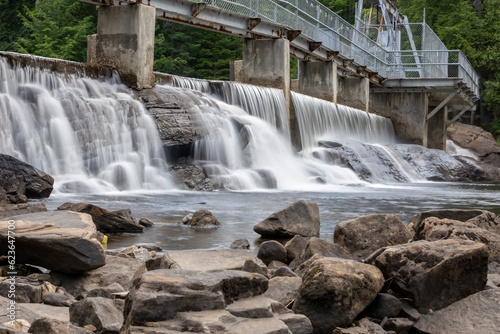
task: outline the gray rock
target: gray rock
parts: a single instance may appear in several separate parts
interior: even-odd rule
[[[43,294],[42,299],[43,303],[48,305],[69,307],[75,300],[70,299],[70,297],[66,296],[66,295],[55,292],[47,292]]]
[[[241,270],[246,272],[262,274],[262,275],[267,276],[267,269],[265,266],[263,267],[254,261],[254,260],[249,259],[247,260],[246,260]]]
[[[325,257],[335,257],[347,259],[357,259],[350,254],[347,250],[340,246],[336,244],[330,243],[324,240],[317,238],[310,238],[307,245],[303,251],[291,262],[289,267],[294,271],[302,264],[310,258],[315,255],[321,255]]]
[[[405,317],[415,322],[419,320],[421,315],[420,314],[409,302],[405,300],[401,300],[401,311],[400,315]]]
[[[299,235],[296,235],[284,245],[287,252],[287,263],[291,263],[307,246],[309,241],[309,237],[303,237]]]
[[[260,295],[254,297],[242,299],[234,302],[226,307],[226,310],[233,315],[237,317],[248,318],[269,318],[273,317],[272,309],[272,305],[275,301],[264,296]]]
[[[218,227],[221,225],[218,220],[214,217],[210,211],[202,209],[195,212],[191,218],[191,219],[184,222],[184,218],[182,222],[186,225],[194,227]]]
[[[125,289],[119,284],[115,282],[105,287],[99,287],[91,290],[87,293],[86,298],[95,297],[101,297],[110,299],[114,299],[117,293],[124,293]]]
[[[313,332],[313,328],[310,320],[305,316],[300,314],[296,314],[289,312],[291,313],[287,313],[276,315],[277,319],[283,321],[287,326],[292,334],[309,334]]]
[[[269,265],[273,261],[286,262],[287,258],[287,254],[284,246],[280,243],[271,239],[270,241],[266,241],[262,243],[259,249],[257,256],[260,259],[265,263],[263,264]]]
[[[356,317],[373,301],[384,285],[384,278],[379,269],[373,266],[354,261],[337,258],[323,258],[314,262],[304,277],[303,282],[299,290],[299,295],[293,306],[293,312],[306,315],[310,319],[314,329],[314,333],[331,333],[335,327],[344,327],[351,324]]]
[[[134,258],[139,260],[145,262],[151,259],[152,257],[150,253],[147,249],[143,248],[141,248],[134,250],[133,253],[132,252]]]
[[[481,291],[456,302],[443,309],[430,314],[422,315],[420,319],[414,326],[418,333],[431,334],[446,334],[450,333],[457,334],[468,334],[472,333],[491,334],[498,334],[498,324],[500,324],[500,288]]]
[[[348,328],[336,328],[332,334],[384,334],[388,334],[380,325],[373,322],[363,317],[357,324],[357,326]]]
[[[494,213],[487,211],[486,211],[482,214],[474,217],[466,221],[466,223],[475,225],[479,227],[495,233],[500,234],[500,219],[497,219],[496,215]]]
[[[427,218],[431,217],[435,217],[441,219],[450,219],[465,222],[478,216],[486,212],[482,210],[476,210],[454,209],[442,209],[436,210],[427,211],[419,213],[412,217],[411,222],[415,231],[418,229],[421,222]]]
[[[254,226],[254,231],[259,234],[265,237],[292,237],[296,235],[307,236],[319,236],[320,222],[319,209],[316,203],[301,200],[296,202],[281,210],[274,213],[261,222]]]
[[[183,218],[181,221],[182,224],[186,225],[192,220],[194,213],[190,213],[188,214],[184,217]]]
[[[105,262],[104,251],[100,243],[96,238],[96,230],[90,215],[72,212],[42,212],[34,214],[29,214],[11,217],[10,219],[16,221],[16,263],[29,263],[59,272],[72,274],[85,272],[103,266]],[[3,254],[7,254],[7,233],[8,221],[0,221],[0,250]]]
[[[17,303],[40,303],[42,300],[42,288],[40,284],[31,283],[26,281],[24,282],[17,278],[15,281],[15,297],[13,300]],[[5,281],[0,281],[0,296],[8,298],[9,293],[12,281],[8,280],[3,280]]]
[[[349,252],[359,257],[365,257],[369,255],[374,251],[382,247],[406,243],[412,238],[412,234],[397,216],[388,214],[374,214],[343,222],[336,225],[334,232],[334,243],[346,248]]]
[[[113,213],[115,213],[124,218],[131,221],[136,222],[136,219],[133,214],[131,210],[127,208],[125,209],[124,209],[113,211]]]
[[[252,333],[253,334],[290,334],[288,326],[283,322],[274,317],[272,318],[250,319],[245,319],[239,320],[233,324],[227,326],[228,334]]]
[[[278,277],[274,277],[269,280],[269,286],[267,290],[263,295],[267,297],[277,301],[285,305],[289,305],[293,300],[297,298],[298,294],[298,290],[302,283],[302,279],[297,277],[285,277],[282,276]]]
[[[389,294],[385,293],[379,293],[373,302],[363,311],[363,315],[375,319],[382,320],[387,317],[388,318],[392,318],[398,316],[402,310],[402,306],[401,301],[397,298]]]
[[[134,233],[138,233],[143,232],[144,227],[138,224],[134,221],[121,215],[107,210],[91,204],[83,203],[66,203],[58,207],[58,210],[67,210],[85,213],[92,215],[92,219],[96,226],[98,231],[105,233],[119,233],[123,232]]]
[[[383,328],[388,331],[391,330],[397,333],[409,333],[414,324],[414,321],[404,318],[390,318],[384,323]]]
[[[0,219],[10,218],[9,217],[33,213],[43,212],[47,211],[45,204],[41,203],[37,204],[21,203],[19,204],[3,204],[5,205],[0,204]]]
[[[142,216],[139,220],[139,224],[142,226],[146,227],[150,227],[154,226],[154,224],[150,219],[143,217]]]
[[[298,275],[291,270],[291,269],[286,266],[282,266],[275,271],[272,277],[298,277]]]
[[[116,307],[112,300],[106,298],[96,297],[84,299],[75,303],[70,306],[70,321],[75,324],[81,327],[88,325],[94,325],[100,333],[119,333],[124,320],[122,312]]]
[[[248,240],[246,239],[238,239],[234,241],[233,241],[231,245],[230,246],[231,249],[250,249],[250,244]]]
[[[423,313],[431,310],[438,310],[458,300],[483,289],[486,283],[488,266],[488,251],[486,246],[469,241],[446,240],[432,242],[420,241],[407,244],[388,247],[382,249],[372,254],[366,261],[378,267],[382,272],[387,280],[388,287],[399,293],[402,297],[409,298],[419,311]]]
[[[288,265],[287,264],[280,261],[273,260],[268,266],[268,269],[271,270],[276,270],[282,267],[288,267]]]
[[[55,319],[45,318],[41,318],[32,323],[28,333],[37,334],[46,334],[50,333],[65,334],[92,334],[93,332],[80,327],[74,325],[69,322]]]

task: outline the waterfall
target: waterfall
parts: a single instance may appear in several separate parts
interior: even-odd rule
[[[10,65],[6,59],[0,57],[0,153],[11,155],[32,165],[54,176],[56,181],[55,190],[61,192],[89,192],[93,193],[122,190],[159,189],[172,189],[173,185],[166,171],[166,165],[163,150],[154,121],[146,112],[142,104],[126,93],[126,88],[120,84],[117,75],[101,81],[81,77],[76,74],[58,73],[28,66]]]

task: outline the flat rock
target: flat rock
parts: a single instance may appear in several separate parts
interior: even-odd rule
[[[389,288],[399,293],[402,297],[409,298],[420,313],[427,313],[429,309],[437,310],[447,306],[458,300],[483,289],[486,283],[488,268],[488,249],[483,245],[471,241],[453,240],[432,241],[434,242],[422,241],[413,242],[408,244],[386,247],[372,254],[366,261],[378,267],[383,273]]]
[[[245,319],[239,320],[233,324],[227,327],[227,334],[240,334],[244,333],[261,334],[289,334],[290,332],[288,327],[285,323],[280,320],[276,318],[263,318],[259,319]]]
[[[497,334],[499,330],[500,318],[500,288],[496,288],[478,292],[452,304],[447,307],[435,312],[421,316],[419,321],[414,326],[420,333],[427,334],[468,334],[472,333],[489,334]]]
[[[264,294],[264,296],[270,298],[279,302],[283,304],[283,305],[287,305],[295,299],[298,295],[298,291],[302,283],[302,279],[298,277],[274,277],[269,280],[269,286],[267,290]]]
[[[71,212],[43,212],[10,217],[10,220],[15,220],[16,246],[16,263],[27,263],[43,267],[54,271],[73,274],[85,272],[103,266],[105,262],[104,251],[100,243],[97,239],[96,229],[91,217],[86,214]],[[7,242],[8,220],[0,221],[0,236],[1,252],[7,254]]]
[[[272,308],[272,303],[277,303],[276,301],[261,295],[253,297],[242,299],[234,302],[226,307],[226,310],[233,315],[237,317],[248,318],[268,318],[273,317]]]
[[[413,226],[414,230],[418,229],[421,222],[427,218],[431,217],[435,217],[441,219],[450,219],[465,222],[478,216],[488,211],[478,210],[456,209],[440,209],[436,210],[427,211],[419,213],[412,217],[410,222]]]
[[[162,261],[165,269],[201,270],[203,271],[214,270],[241,270],[247,260],[251,260],[265,267],[265,265],[248,250],[240,249],[223,249],[219,250],[190,250],[169,252],[163,255]]]
[[[37,204],[22,203],[20,204],[6,204],[0,206],[0,219],[3,219],[14,216],[27,214],[47,211],[45,204],[41,203]]]
[[[349,252],[359,257],[365,257],[369,255],[374,251],[382,247],[406,243],[412,238],[412,234],[396,215],[386,214],[373,214],[370,215],[342,222],[336,225],[334,232],[334,243],[346,248]]]
[[[58,210],[68,210],[70,211],[86,213],[92,216],[92,219],[96,226],[98,231],[104,233],[120,233],[124,232],[133,233],[139,233],[144,231],[144,227],[138,224],[135,220],[131,219],[124,215],[109,211],[94,205],[85,203],[66,203],[58,207]]]
[[[40,284],[23,281],[16,279],[15,284],[16,288],[14,300],[18,303],[40,303],[42,300],[42,288]],[[8,298],[11,282],[10,280],[0,281],[0,296]]]
[[[63,321],[55,319],[49,318],[41,318],[33,322],[28,332],[34,334],[46,334],[50,333],[65,334],[92,334],[93,332],[80,327],[74,325],[67,321]]]
[[[259,234],[265,237],[292,237],[296,235],[306,236],[319,236],[320,226],[320,220],[319,209],[316,203],[300,200],[279,211],[272,214],[266,219],[254,226],[254,231]]]

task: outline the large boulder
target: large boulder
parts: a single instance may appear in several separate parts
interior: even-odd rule
[[[99,297],[94,297],[92,298],[86,298],[71,305],[69,310],[71,323],[81,327],[88,325],[92,325],[101,333],[114,333],[118,334],[123,324],[123,314],[116,306],[113,301],[110,299]]]
[[[104,233],[119,233],[123,232],[134,233],[139,233],[144,231],[144,227],[135,222],[135,221],[120,214],[113,212],[107,210],[91,204],[83,203],[66,203],[58,207],[58,210],[68,210],[70,211],[86,213],[92,216],[92,219],[96,226],[98,231]]]
[[[435,217],[441,219],[450,219],[465,222],[476,217],[481,215],[487,212],[482,210],[456,209],[437,209],[439,210],[434,210],[422,212],[417,214],[411,218],[410,222],[413,226],[414,230],[418,230],[420,223],[427,218],[431,217]]]
[[[183,224],[194,227],[218,227],[221,225],[220,223],[213,215],[209,210],[202,209],[195,212],[190,218],[191,219],[183,219]]]
[[[296,277],[278,276],[280,277],[274,277],[269,280],[269,285],[268,290],[263,295],[267,297],[275,300],[285,305],[289,305],[298,295],[298,290],[302,283],[302,278]]]
[[[420,240],[435,241],[445,239],[469,240],[483,244],[488,247],[490,261],[500,261],[500,234],[494,233],[470,223],[447,219],[440,219],[433,217],[425,219],[420,225],[415,234],[415,240]]]
[[[42,212],[11,217],[9,221],[0,221],[0,249],[3,254],[7,254],[8,248],[8,236],[9,226],[14,226],[11,221],[15,221],[15,230],[16,262],[37,265],[57,272],[73,274],[84,272],[101,267],[105,264],[104,250],[97,238],[96,229],[90,215],[80,213],[55,211],[57,212]]]
[[[260,259],[267,265],[268,265],[273,261],[287,262],[287,252],[284,246],[280,243],[274,240],[269,240],[271,241],[266,241],[262,243],[259,249],[257,256]]]
[[[0,205],[0,219],[5,218],[32,213],[42,212],[47,211],[45,204],[41,203],[35,204],[22,203],[20,204],[10,204]]]
[[[47,318],[40,318],[33,322],[30,327],[28,333],[35,334],[45,334],[49,333],[66,334],[92,334],[93,332],[83,328],[74,325],[69,322],[55,319]]]
[[[491,289],[479,292],[454,303],[445,308],[430,314],[422,315],[420,319],[414,326],[418,333],[427,334],[446,334],[450,333],[457,334],[468,334],[472,333],[489,334],[495,334],[499,332],[500,316],[500,288],[495,289]]]
[[[49,197],[53,189],[54,179],[49,175],[39,170],[28,164],[8,155],[0,154],[0,169],[4,172],[0,176],[0,180],[8,178],[12,176],[23,176],[26,184],[26,190],[25,195],[29,198],[44,198]]]
[[[335,227],[334,234],[334,242],[345,248],[353,254],[360,257],[365,257],[369,255],[374,251],[382,247],[406,243],[412,238],[412,234],[397,216],[389,214],[373,214],[370,215],[342,222]]]
[[[482,160],[490,155],[500,155],[500,148],[492,134],[479,127],[472,125],[460,123],[452,123],[447,129],[448,138],[452,140],[461,147],[474,151]]]
[[[265,237],[282,237],[289,238],[298,235],[309,237],[315,236],[319,236],[320,228],[320,220],[319,209],[316,203],[300,200],[279,211],[272,214],[267,218],[254,226],[254,231],[259,234]]]
[[[295,270],[302,264],[315,255],[320,255],[326,257],[334,257],[348,259],[357,259],[350,254],[347,250],[340,246],[336,244],[331,243],[325,240],[317,238],[310,238],[307,243],[305,247],[298,256],[297,255],[290,264],[290,269]]]
[[[371,255],[365,261],[378,267],[382,272],[388,284],[387,288],[398,292],[402,297],[409,298],[421,313],[431,310],[438,310],[458,300],[483,289],[487,281],[488,263],[488,249],[483,245],[470,241],[446,240],[432,242],[424,241],[419,241],[411,243],[383,248]]]
[[[350,260],[335,258],[322,258],[313,263],[304,277],[303,282],[299,290],[299,295],[293,305],[293,312],[306,315],[311,321],[314,329],[314,333],[323,334],[330,334],[335,327],[341,327],[349,325],[367,306],[371,304],[384,285],[384,278],[379,269],[373,266]]]

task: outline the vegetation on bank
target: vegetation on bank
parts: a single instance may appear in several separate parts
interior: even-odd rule
[[[482,121],[487,123],[488,129],[500,138],[500,0],[400,0],[395,3],[409,18],[411,22],[422,22],[424,18],[424,7],[426,11],[425,20],[449,48],[462,50],[481,77],[482,101]],[[73,0],[0,0],[0,51],[13,51],[82,62],[86,62],[87,35],[97,32],[97,7]],[[189,77],[198,78],[227,80],[229,76],[229,61],[242,58],[242,44],[240,39],[233,37],[164,21],[156,23],[155,56],[155,70]],[[354,21],[355,0],[319,0],[325,5],[338,13],[350,22]],[[292,77],[297,75],[297,62],[292,61]]]

